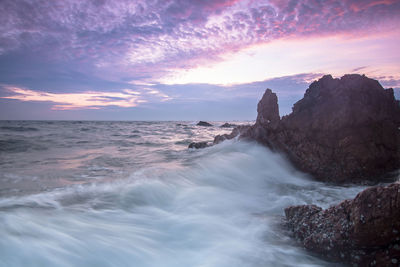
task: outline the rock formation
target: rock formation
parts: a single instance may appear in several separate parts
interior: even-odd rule
[[[189,144],[188,148],[192,148],[199,149],[208,147],[222,142],[226,140],[232,139],[238,136],[242,133],[247,131],[248,130],[250,126],[248,125],[239,125],[234,128],[230,134],[217,135],[212,142],[205,141],[197,142],[193,142]]]
[[[312,83],[305,93],[303,99],[294,104],[292,113],[280,119],[277,96],[268,88],[257,106],[258,116],[255,124],[251,126],[238,126],[229,134],[215,136],[213,144],[237,137],[254,140],[275,150],[284,152],[295,166],[312,175],[319,180],[338,183],[350,183],[371,180],[375,182],[384,181],[386,175],[400,169],[400,103],[394,97],[393,89],[385,89],[375,80],[359,75],[353,74],[337,79],[327,75]],[[400,183],[394,183],[389,186],[371,187],[358,194],[355,199],[345,201],[328,209],[324,210],[314,205],[295,206],[285,209],[286,225],[305,248],[335,261],[339,261],[359,266],[400,266]],[[203,147],[202,143],[193,143],[192,147]]]
[[[246,132],[251,127],[248,125],[240,125],[236,127],[235,127],[230,134],[217,135],[214,139],[213,144],[217,144],[220,143],[225,140],[229,140],[234,138]]]
[[[334,79],[329,74],[312,83],[301,100],[294,104],[292,113],[280,119],[276,95],[268,88],[257,107],[258,114],[256,123],[246,132],[242,133],[242,137],[255,140],[275,150],[283,151],[298,168],[313,175],[317,180],[336,182],[358,182],[362,180],[382,178],[386,174],[400,168],[400,104],[394,99],[393,89],[385,89],[375,80],[359,75],[344,75],[341,79]]]
[[[206,141],[202,141],[204,142],[193,142],[189,144],[188,148],[194,148],[196,149],[205,148],[210,146],[213,145]]]
[[[240,126],[233,129],[232,134],[217,135],[212,143],[216,144],[228,139],[232,139],[238,135],[242,138],[258,141],[274,150],[284,152],[296,167],[312,175],[318,180],[339,183],[350,183],[364,181],[379,181],[392,172],[400,168],[400,106],[399,101],[395,100],[393,89],[384,89],[377,81],[358,74],[346,75],[339,79],[334,79],[331,75],[327,75],[312,83],[305,93],[303,99],[294,104],[292,113],[280,119],[277,96],[270,89],[266,90],[257,107],[258,114],[256,122],[252,127]]]
[[[213,125],[205,121],[200,121],[195,125],[200,126],[213,126]]]
[[[305,248],[335,261],[350,263],[354,266],[400,266],[400,183],[395,183],[388,186],[371,187],[361,192],[352,200],[347,200],[337,205],[325,210],[313,205],[292,206],[285,209],[286,225],[293,233],[295,238],[301,242]]]
[[[276,129],[279,124],[280,120],[278,103],[278,99],[275,93],[272,92],[271,89],[267,89],[264,94],[261,101],[258,103],[257,108],[257,115],[256,124],[257,126],[261,126],[265,125],[267,127],[271,129]]]

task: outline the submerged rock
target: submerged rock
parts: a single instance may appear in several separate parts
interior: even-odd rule
[[[213,144],[208,143],[210,142],[205,141],[203,142],[193,142],[189,144],[188,148],[193,148],[197,149],[204,148],[211,146]]]
[[[268,88],[257,106],[258,115],[256,123],[247,131],[241,135],[246,138],[255,140],[275,150],[283,151],[298,168],[313,175],[318,180],[334,182],[358,182],[364,180],[380,180],[388,173],[400,168],[400,104],[394,97],[393,89],[385,89],[375,80],[359,75],[346,75],[339,79],[334,79],[329,74],[312,83],[301,100],[294,104],[292,113],[280,119],[276,95]]]
[[[238,125],[228,123],[225,123],[219,127],[226,128],[230,128],[235,127]]]
[[[195,125],[200,126],[213,126],[213,125],[205,121],[200,121]]]
[[[285,209],[286,225],[293,233],[295,238],[301,242],[305,248],[334,261],[349,263],[359,266],[399,266],[400,260],[400,183],[394,183],[388,186],[371,187],[361,192],[352,200],[346,200],[337,205],[324,210],[314,205],[291,206]]]

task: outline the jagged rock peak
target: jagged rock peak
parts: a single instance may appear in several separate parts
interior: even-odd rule
[[[311,84],[304,94],[304,98],[295,103],[293,107],[293,112],[284,118],[293,126],[305,128],[322,129],[330,130],[348,126],[353,127],[357,124],[363,124],[375,121],[393,120],[399,112],[399,103],[394,97],[393,89],[385,89],[375,80],[359,74],[347,74],[340,78],[334,78],[330,75],[326,75]]]
[[[339,78],[334,78],[330,75],[325,75],[317,81],[314,81],[310,86],[308,90],[306,91],[305,96],[318,96],[322,92],[331,92],[331,93],[344,90],[353,90],[357,91],[374,90],[383,90],[383,87],[379,83],[379,82],[373,79],[369,78],[364,75],[354,74],[347,74]]]
[[[266,90],[262,98],[259,102],[257,108],[258,115],[257,116],[256,124],[261,125],[272,128],[276,128],[279,123],[280,119],[279,112],[278,101],[277,97],[275,93],[273,93],[271,89],[266,89]]]

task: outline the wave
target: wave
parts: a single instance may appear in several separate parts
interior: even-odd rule
[[[185,163],[181,165],[162,164],[134,172],[130,177],[109,182],[79,185],[28,196],[0,199],[0,221],[3,226],[0,230],[0,266],[24,266],[27,264],[45,266],[190,266],[317,266],[330,264],[310,255],[293,245],[279,227],[284,208],[290,205],[311,203],[326,207],[358,193],[363,187],[335,187],[312,181],[304,174],[295,170],[284,157],[254,143],[231,141],[203,150],[187,151]]]
[[[3,152],[15,152],[13,153],[21,152],[25,152],[29,150],[44,150],[48,149],[44,146],[27,140],[21,139],[6,139],[4,140],[0,140],[0,153]]]
[[[39,129],[34,127],[30,127],[16,126],[3,126],[1,127],[0,128],[1,130],[12,131],[20,132],[35,131],[39,131]]]

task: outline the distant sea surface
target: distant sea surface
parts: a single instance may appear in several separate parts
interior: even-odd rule
[[[313,181],[306,175],[294,169],[284,157],[256,143],[232,140],[204,149],[196,150],[187,148],[191,141],[212,141],[216,134],[230,133],[231,129],[219,127],[225,122],[214,122],[212,127],[196,126],[196,122],[109,122],[87,121],[0,121],[0,266],[146,266],[169,267],[322,266],[338,266],[315,257],[299,247],[281,227],[285,207],[292,205],[315,204],[325,208],[355,195],[364,188],[359,186],[347,187],[333,186]],[[248,124],[251,122],[232,122],[238,124]]]

